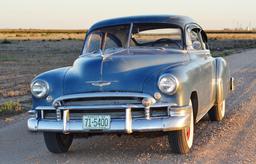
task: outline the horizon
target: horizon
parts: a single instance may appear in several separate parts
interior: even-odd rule
[[[253,6],[256,6],[256,2],[252,0],[236,1],[228,0],[224,1],[218,0],[213,1],[205,0],[190,1],[188,0],[175,0],[171,1],[161,0],[157,1],[139,0],[122,1],[120,0],[110,0],[106,2],[98,0],[91,1],[77,0],[72,1],[62,0],[57,0],[53,1],[49,0],[39,1],[27,0],[21,1],[15,0],[1,1],[0,5],[3,6],[0,12],[0,29],[68,29],[72,30],[83,29],[88,29],[93,24],[101,20],[119,17],[139,15],[186,15],[196,20],[205,29],[210,30],[233,29],[249,29],[256,28],[256,12]]]

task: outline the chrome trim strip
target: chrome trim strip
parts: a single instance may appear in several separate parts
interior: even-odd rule
[[[31,118],[38,118],[38,111],[34,110],[29,110],[28,113]]]
[[[122,108],[125,109],[129,107],[134,108],[145,108],[145,106],[141,104],[137,104],[139,105],[103,105],[87,106],[63,106],[58,108],[58,109],[63,110],[69,110],[73,109],[78,110],[87,110],[104,109],[118,109]],[[157,103],[155,104],[154,104],[150,106],[151,108],[154,107],[161,107],[176,106],[176,104],[166,103]],[[53,107],[47,107],[43,106],[39,106],[35,108],[37,109],[35,110],[57,110]]]
[[[70,99],[85,98],[102,97],[136,97],[147,98],[151,98],[155,99],[153,97],[147,94],[141,93],[125,92],[93,92],[95,93],[90,93],[74,94],[62,96],[54,100],[53,105],[56,101],[60,101]]]
[[[189,115],[191,114],[191,110],[189,110],[193,107],[190,105],[181,107],[176,107],[174,106],[169,108],[169,115],[172,116],[184,116]]]
[[[34,109],[36,110],[56,110],[54,107],[50,106],[39,106]]]
[[[29,110],[28,113],[29,115],[33,115],[37,113],[37,111],[33,110]]]

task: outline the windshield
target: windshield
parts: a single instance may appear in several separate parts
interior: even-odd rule
[[[130,25],[124,25],[120,26],[116,26],[105,28],[101,28],[103,29],[96,30],[90,33],[85,43],[84,50],[83,52],[88,53],[94,53],[99,51],[102,50],[102,51],[110,49],[122,48],[126,48],[127,46],[128,39],[129,37]]]
[[[99,51],[103,51],[124,48],[146,48],[144,47],[152,48],[157,47],[155,48],[183,49],[182,32],[180,28],[174,27],[168,24],[157,24],[143,23],[145,24],[123,25],[115,26],[104,28],[99,29],[92,32],[88,35],[84,48],[83,53],[95,53]]]
[[[131,40],[130,47],[161,47],[173,49],[182,49],[183,47],[182,40],[182,36],[181,29],[173,27],[169,25],[161,24],[137,24],[139,25],[134,25]]]

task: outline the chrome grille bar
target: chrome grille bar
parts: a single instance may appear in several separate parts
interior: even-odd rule
[[[72,109],[83,110],[83,109],[87,110],[104,109],[118,109],[122,108],[125,109],[129,107],[134,108],[144,108],[144,106],[139,104],[137,105],[105,105],[89,106],[63,106],[58,108],[58,109],[63,110]],[[173,106],[177,106],[176,104],[166,103],[156,103],[149,107],[158,107]],[[40,106],[36,107],[36,110],[57,110],[53,107],[49,107]]]
[[[87,98],[93,98],[97,97],[98,98],[103,97],[101,98],[108,97],[130,97],[135,98],[133,97],[144,98],[153,98],[153,97],[147,94],[141,93],[125,92],[97,92],[93,93],[89,93],[75,94],[74,94],[62,96],[54,100],[53,104],[58,101],[63,101],[72,99]]]

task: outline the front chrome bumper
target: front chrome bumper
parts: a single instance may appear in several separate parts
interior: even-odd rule
[[[99,131],[83,129],[82,120],[69,120],[68,117],[69,110],[65,110],[63,115],[63,119],[58,121],[59,120],[53,120],[32,118],[28,119],[27,125],[29,130],[34,131],[50,131],[54,132],[73,133],[71,132],[80,133],[96,133],[94,132],[101,133],[127,133],[129,134],[135,132],[146,132],[163,131],[167,131],[180,130],[190,125],[190,117],[191,113],[189,109],[192,106],[186,106],[182,107],[176,107],[172,108],[172,113],[170,116],[161,118],[153,118],[149,119],[143,118],[131,118],[131,108],[126,108],[126,119],[112,119],[110,129],[101,130]]]
[[[68,133],[76,132],[87,133],[101,132],[103,133],[108,132],[112,133],[119,132],[124,133],[143,132],[162,131],[166,131],[179,130],[189,126],[190,124],[191,106],[178,106],[174,104],[158,102],[152,96],[145,94],[141,93],[113,92],[102,92],[98,93],[89,93],[70,95],[62,96],[58,98],[53,102],[53,106],[39,106],[34,109],[30,111],[30,115],[35,115],[28,119],[27,125],[29,130],[34,131],[48,131]],[[81,110],[88,111],[94,111],[100,109],[104,111],[122,109],[125,115],[125,116],[121,118],[111,118],[110,128],[108,129],[97,131],[93,130],[83,129],[83,124],[82,119],[74,119],[70,118],[73,111]],[[146,106],[142,100],[141,104],[114,104],[101,105],[87,104],[79,106],[67,105],[62,105],[62,101],[68,100],[86,98],[100,98],[99,102],[103,98],[108,98],[106,97],[116,98],[114,97],[133,98],[140,98],[144,100],[150,101],[149,106]],[[166,107],[168,110],[168,114],[164,116],[154,117],[150,117],[150,111],[154,108],[159,108]],[[45,111],[56,111],[56,119],[47,119],[43,116]],[[145,117],[133,117],[133,113],[135,109],[140,109],[145,110]]]

